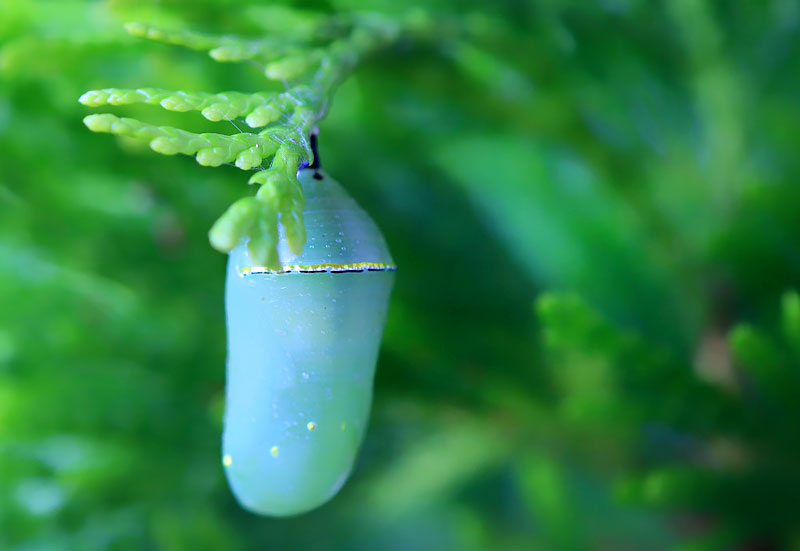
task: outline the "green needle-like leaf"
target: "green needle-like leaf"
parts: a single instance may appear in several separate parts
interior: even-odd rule
[[[96,132],[104,132],[147,140],[154,151],[168,155],[180,154],[195,155],[199,164],[206,166],[218,166],[224,163],[234,163],[241,168],[249,169],[273,155],[278,145],[268,134],[259,134],[243,133],[232,135],[209,133],[197,134],[171,127],[150,125],[131,118],[120,118],[112,114],[93,114],[84,118],[84,122],[89,129]]]
[[[169,44],[176,45],[199,51],[208,51],[210,56],[217,61],[222,62],[242,61],[257,58],[268,60],[284,55],[295,49],[295,41],[291,37],[271,38],[259,40],[250,40],[235,36],[215,35],[182,30],[176,31],[167,30],[137,22],[127,24],[126,29],[130,35]]]

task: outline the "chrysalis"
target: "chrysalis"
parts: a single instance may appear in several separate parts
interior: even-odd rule
[[[305,197],[306,244],[301,256],[292,256],[282,232],[278,248],[283,268],[280,274],[252,264],[243,244],[229,255],[226,289],[228,355],[223,446],[223,462],[229,483],[240,505],[253,512],[279,517],[306,512],[331,499],[347,479],[368,421],[375,366],[395,270],[393,261],[379,228],[339,184],[318,170],[304,169],[299,174]]]

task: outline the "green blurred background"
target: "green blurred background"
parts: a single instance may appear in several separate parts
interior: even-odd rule
[[[646,0],[436,0],[424,6],[436,17],[464,26],[468,39],[444,34],[436,44],[400,46],[361,67],[341,88],[321,129],[321,161],[378,221],[400,266],[378,367],[372,419],[354,473],[337,498],[315,512],[282,521],[258,517],[239,509],[227,488],[219,460],[225,353],[223,295],[225,257],[209,248],[206,233],[218,215],[246,191],[246,175],[234,168],[203,169],[191,157],[158,157],[143,144],[88,132],[77,97],[90,88],[150,86],[205,91],[270,89],[256,67],[219,64],[201,54],[128,37],[121,26],[131,19],[202,31],[259,36],[274,30],[262,7],[246,0],[113,0],[96,2],[4,0],[0,4],[0,549],[5,550],[643,550],[800,550],[800,298],[791,290],[800,286],[800,4],[793,0],[732,1]],[[132,105],[113,112],[199,131],[235,132],[230,124]],[[333,13],[359,9],[401,14],[413,5],[404,0],[321,0],[294,4]]]

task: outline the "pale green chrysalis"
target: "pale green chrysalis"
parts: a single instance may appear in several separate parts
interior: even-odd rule
[[[298,175],[305,197],[304,218],[308,237],[302,255],[293,256],[281,231],[278,249],[283,269],[280,273],[253,265],[244,243],[235,248],[229,255],[226,288],[228,350],[223,447],[223,461],[228,481],[240,505],[253,512],[277,517],[298,514],[318,507],[336,494],[348,477],[368,421],[376,361],[394,276],[394,263],[379,228],[339,184],[318,170],[304,169]]]

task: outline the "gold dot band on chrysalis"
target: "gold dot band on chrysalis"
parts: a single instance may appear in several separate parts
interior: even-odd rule
[[[366,262],[345,264],[292,265],[284,266],[279,270],[273,270],[266,267],[248,267],[240,269],[240,275],[245,276],[251,275],[268,274],[303,273],[320,273],[324,272],[333,273],[359,272],[370,271],[393,271],[397,270],[397,266],[393,264]]]

